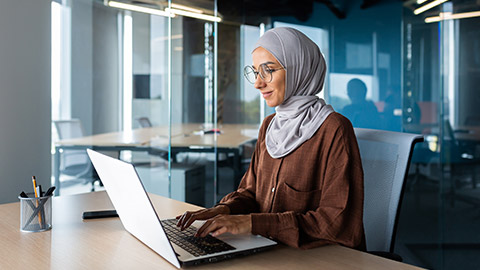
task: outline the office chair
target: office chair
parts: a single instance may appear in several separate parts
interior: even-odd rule
[[[152,125],[148,117],[140,117],[136,119],[139,124],[142,128],[152,127]]]
[[[453,130],[449,120],[443,120],[443,127],[436,128],[435,134],[431,136],[437,138],[431,142],[436,144],[433,150],[428,147],[428,143],[417,144],[412,157],[412,162],[416,169],[414,176],[414,180],[410,186],[418,182],[421,175],[424,180],[428,180],[437,184],[439,183],[439,179],[434,179],[427,175],[422,175],[419,170],[419,166],[426,166],[434,163],[440,165],[443,173],[449,176],[450,184],[450,196],[453,207],[455,198],[462,198],[455,195],[457,187],[461,187],[462,183],[471,183],[472,188],[476,188],[476,166],[480,165],[480,158],[476,152],[475,142],[466,141],[457,139],[457,136],[461,138],[463,133],[469,131],[459,130]],[[439,132],[440,128],[443,128],[443,132]],[[429,136],[425,136],[427,141]]]
[[[132,153],[135,160],[133,163],[138,166],[148,166],[151,162],[150,157],[145,155],[143,154],[145,153]],[[159,157],[163,160],[169,161],[168,160],[168,150],[157,148],[151,148],[148,153],[150,155]],[[140,117],[135,119],[141,128],[147,128],[152,127],[152,123],[148,117]]]
[[[81,183],[86,184],[91,183],[92,187],[90,191],[94,191],[94,185],[96,181],[101,181],[94,170],[85,150],[64,150],[61,156],[60,167],[60,174],[62,174],[73,177],[74,179],[78,179]],[[71,119],[69,120],[65,120],[53,121],[59,140],[76,138],[84,136],[83,128],[79,119]]]
[[[355,128],[355,132],[359,147],[364,173],[364,214],[363,214],[367,248],[367,252],[387,258],[402,261],[402,257],[394,253],[394,243],[401,203],[409,165],[414,145],[419,142],[424,141],[421,135],[370,129]]]
[[[475,189],[477,185],[476,180],[476,168],[480,163],[480,159],[476,152],[476,143],[462,141],[458,139],[451,125],[449,120],[444,120],[444,134],[443,149],[441,152],[442,157],[441,161],[446,165],[450,165],[450,171],[445,171],[450,179],[450,193],[451,203],[453,207],[456,199],[464,202],[469,203],[475,206],[479,206],[479,201],[474,197],[462,194],[458,192],[462,186],[462,182],[469,182],[463,180],[461,176],[469,176],[472,189]],[[462,130],[459,130],[460,134],[457,135],[461,137]],[[449,167],[447,166],[443,166],[444,169]]]

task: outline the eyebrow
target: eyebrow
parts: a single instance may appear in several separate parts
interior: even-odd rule
[[[277,64],[277,63],[269,61],[267,62],[265,62],[259,65],[267,64],[265,65],[272,64]],[[251,66],[255,69],[258,69],[253,65]]]

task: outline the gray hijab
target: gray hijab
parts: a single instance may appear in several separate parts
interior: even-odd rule
[[[302,33],[292,28],[282,27],[269,30],[256,43],[255,48],[262,47],[271,53],[286,70],[285,96],[283,103],[276,107],[276,114],[268,126],[265,140],[268,153],[274,158],[280,158],[286,156],[312,137],[330,113],[334,112],[332,107],[316,96],[323,88],[326,71],[326,64],[324,58],[316,44]]]

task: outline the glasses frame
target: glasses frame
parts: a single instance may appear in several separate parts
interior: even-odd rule
[[[260,74],[260,77],[264,82],[269,83],[273,80],[273,76],[272,73],[274,72],[285,68],[282,67],[274,69],[268,67],[267,63],[264,63],[259,66],[259,69],[262,69],[270,74],[270,80],[267,81],[264,77],[260,71],[255,71],[254,67],[250,65],[245,66],[244,69],[244,76],[247,80],[249,82],[252,84],[254,84]],[[253,72],[254,74],[255,79],[252,83],[248,77],[248,73],[250,73]]]

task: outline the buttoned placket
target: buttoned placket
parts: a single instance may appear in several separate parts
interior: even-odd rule
[[[275,176],[273,177],[275,177],[272,182],[273,183],[273,187],[271,188],[271,192],[272,194],[270,196],[271,200],[270,201],[269,212],[271,212],[273,207],[275,198],[276,192],[275,192],[278,186],[278,184],[279,178],[278,180],[280,168],[283,161],[283,157],[279,159],[278,164],[276,167],[276,170],[274,174]]]

